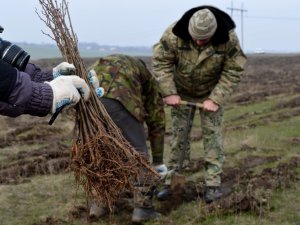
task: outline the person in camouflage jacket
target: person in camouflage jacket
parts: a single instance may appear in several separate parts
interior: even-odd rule
[[[240,81],[244,68],[246,58],[240,46],[236,33],[234,32],[235,24],[228,14],[213,6],[202,6],[193,8],[188,11],[176,22],[169,27],[163,34],[160,40],[153,48],[153,73],[157,80],[166,104],[172,106],[171,112],[173,125],[173,137],[171,147],[171,154],[169,165],[172,168],[183,168],[188,164],[190,157],[190,140],[189,140],[195,108],[180,105],[181,100],[185,100],[203,103],[203,108],[199,110],[200,113],[206,164],[206,169],[205,182],[207,187],[205,197],[206,202],[211,202],[214,200],[219,199],[222,195],[220,187],[221,183],[220,176],[225,157],[223,152],[222,135],[223,106],[226,102],[228,98],[234,91]],[[158,196],[164,198],[169,194],[169,190],[165,189]]]
[[[142,60],[138,58],[119,54],[117,55],[111,55],[98,59],[92,66],[92,73],[96,74],[101,87],[104,89],[104,95],[100,100],[103,104],[116,125],[120,128],[124,136],[131,144],[135,149],[143,154],[148,155],[148,151],[146,141],[146,135],[144,123],[148,126],[148,138],[150,143],[152,156],[152,163],[155,168],[165,167],[163,163],[165,124],[165,117],[163,100],[161,94],[159,93],[157,84],[154,78]],[[132,218],[133,222],[140,222],[144,220],[153,219],[159,215],[153,210],[151,195],[149,189],[149,184],[138,184],[134,193],[135,197],[135,206]]]

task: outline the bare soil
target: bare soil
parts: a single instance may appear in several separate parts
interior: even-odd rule
[[[33,151],[20,150],[17,154],[11,156],[0,168],[0,184],[17,184],[29,181],[33,176],[60,173],[68,170],[69,160],[69,149],[72,137],[71,129],[63,129],[60,124],[68,123],[70,119],[60,116],[54,126],[49,126],[39,118],[29,117],[16,119],[4,117],[0,117],[0,126],[8,129],[0,134],[0,148],[3,149],[9,146],[15,146],[21,149],[23,145],[35,144],[39,146]],[[260,209],[266,196],[260,196],[260,190],[268,190],[273,191],[278,188],[285,188],[300,178],[292,172],[300,165],[300,157],[292,157],[288,162],[281,164],[274,168],[265,169],[259,174],[254,174],[252,168],[257,166],[277,161],[278,157],[256,157],[250,156],[241,161],[238,167],[225,167],[222,179],[225,196],[221,201],[207,205],[203,208],[203,212],[199,218],[195,218],[194,222],[202,220],[204,215],[217,211],[223,213],[229,213],[241,211],[250,211],[260,214],[264,212]],[[232,108],[236,104],[250,104],[261,101],[273,95],[300,93],[300,55],[271,55],[249,55],[245,74],[237,91],[232,98]],[[183,203],[202,199],[204,191],[204,181],[200,180],[187,182],[183,187],[178,189],[178,193],[173,193],[173,197],[168,201],[159,203],[158,211],[165,215]],[[254,124],[250,124],[246,126],[256,126],[260,123],[266,123],[300,115],[300,98],[298,97],[279,103],[275,108],[292,108],[288,113],[277,114],[272,117],[264,118]],[[131,193],[126,193],[117,205],[118,213],[112,219],[122,224],[126,221],[130,221],[130,213],[132,209],[132,197]],[[70,213],[69,217],[75,219],[86,218],[87,210],[85,206],[76,206]],[[59,63],[60,59],[53,60],[39,60],[34,62],[43,68],[48,69]],[[204,168],[204,159],[191,161],[191,172],[198,171]],[[42,221],[33,225],[58,225],[67,222],[51,218]],[[291,144],[300,145],[300,136],[287,141]],[[245,145],[240,151],[251,150],[255,147]],[[142,57],[150,68],[150,57]],[[95,59],[86,59],[85,61],[88,66],[92,64]],[[192,140],[197,141],[201,139],[201,135],[194,135]],[[230,127],[226,129],[247,129],[247,127]]]

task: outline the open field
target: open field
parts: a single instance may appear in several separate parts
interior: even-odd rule
[[[162,219],[148,225],[177,225],[182,224],[227,225],[231,224],[254,225],[300,225],[300,83],[300,55],[282,55],[258,54],[249,56],[245,74],[238,89],[225,108],[225,146],[226,160],[223,177],[223,187],[226,192],[225,196],[219,203],[207,205],[202,199],[204,189],[203,176],[203,150],[199,116],[195,117],[192,135],[192,153],[191,170],[185,172],[188,178],[187,185],[168,202],[155,202],[156,207],[163,215]],[[130,196],[120,200],[117,213],[100,221],[88,221],[85,197],[81,187],[76,187],[72,173],[68,170],[69,156],[69,149],[72,142],[72,134],[73,122],[71,113],[62,113],[52,126],[48,125],[49,117],[39,118],[24,116],[17,118],[0,117],[0,225],[67,225],[130,224],[132,206]],[[167,115],[167,135],[165,139],[165,159],[168,159],[171,130],[169,108],[166,108]],[[60,59],[34,61],[44,68],[50,68],[58,63]],[[150,57],[142,57],[150,67]],[[89,66],[95,59],[84,59]]]

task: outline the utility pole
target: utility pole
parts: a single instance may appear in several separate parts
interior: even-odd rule
[[[233,15],[233,11],[237,11],[241,13],[241,44],[243,49],[244,45],[243,47],[244,40],[244,34],[243,21],[244,13],[248,11],[243,8],[243,4],[242,2],[241,8],[235,8],[234,9],[233,4],[231,0],[231,7],[227,8],[227,9],[231,10],[231,18]]]
[[[233,5],[233,1],[231,1],[231,7],[226,9],[229,9],[231,11],[230,16],[233,17],[233,10],[234,12],[233,8],[234,10]]]

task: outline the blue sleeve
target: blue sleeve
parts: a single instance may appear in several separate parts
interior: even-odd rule
[[[0,104],[0,114],[12,117],[16,117],[22,114],[29,114],[35,116],[45,116],[51,111],[53,99],[53,93],[51,88],[49,84],[43,83],[39,83],[32,81],[30,75],[24,72],[17,71],[16,75],[16,79],[12,89],[9,94],[6,100],[1,99]]]
[[[53,76],[52,71],[42,71],[37,65],[30,63],[26,66],[26,67],[24,72],[30,75],[30,77],[32,81],[40,83],[41,82],[49,81],[53,80]]]
[[[9,64],[2,60],[0,60],[0,101],[6,101],[8,98],[14,87],[17,77],[17,70]]]

